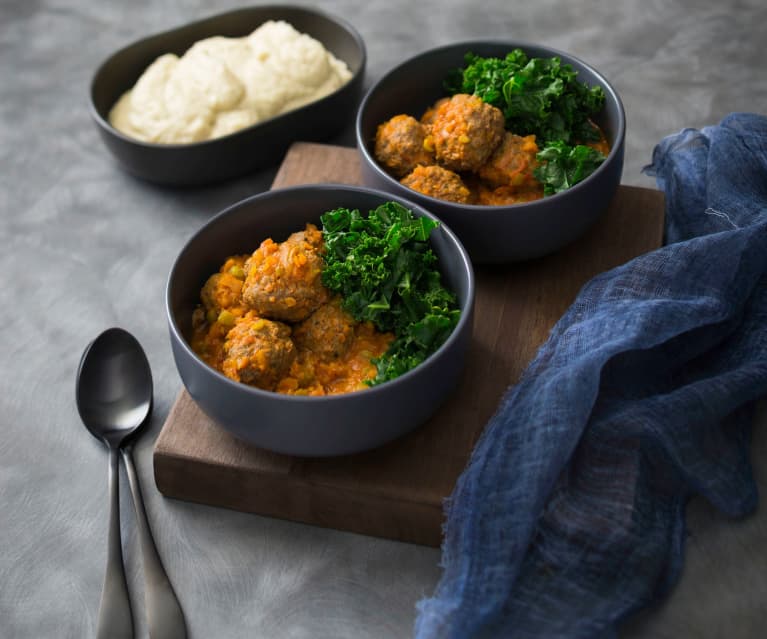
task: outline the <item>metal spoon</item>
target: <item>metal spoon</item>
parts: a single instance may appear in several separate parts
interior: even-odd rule
[[[128,440],[146,421],[151,411],[153,390],[151,373],[146,355],[137,340],[128,332],[119,328],[109,328],[86,347],[81,359],[77,375],[76,400],[79,413],[87,429],[109,448],[109,480],[110,514],[106,572],[101,598],[96,639],[133,639],[133,624],[123,563],[120,537],[118,451],[122,450],[132,493],[144,563],[146,589],[145,598],[151,639],[186,639],[186,628],[183,613],[160,559],[149,527],[138,481],[131,455],[132,445]]]

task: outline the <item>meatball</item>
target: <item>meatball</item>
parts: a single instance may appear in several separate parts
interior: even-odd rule
[[[460,203],[470,203],[472,198],[470,190],[466,186],[459,175],[452,171],[437,165],[417,167],[401,181],[403,185],[421,193],[439,199]]]
[[[267,390],[274,390],[280,380],[289,370],[296,356],[296,349],[291,337],[291,328],[285,324],[262,318],[250,311],[242,317],[237,319],[233,327],[227,334],[223,349],[224,357],[222,367],[224,374],[232,379]]]
[[[285,242],[275,243],[270,238],[263,242],[246,263],[247,274],[242,290],[242,298],[245,304],[263,317],[290,322],[302,321],[329,299],[329,294],[321,281],[323,241],[321,232],[312,224],[307,224],[306,229],[292,234]]]
[[[439,100],[426,110],[421,117],[420,122],[425,128],[427,135],[431,133],[431,129],[438,109],[444,104],[450,100],[447,96]]]
[[[305,320],[294,328],[293,337],[295,343],[299,350],[311,351],[322,361],[329,361],[340,358],[347,353],[353,341],[356,322],[352,316],[341,308],[340,299],[336,298],[330,302],[322,306]]]
[[[240,306],[240,296],[243,284],[242,280],[227,272],[220,272],[214,274],[208,278],[201,291],[201,300],[206,313],[206,318],[211,323],[216,320],[222,310]]]
[[[437,162],[445,167],[455,171],[475,171],[483,165],[501,141],[504,133],[505,118],[498,108],[484,102],[477,96],[465,94],[456,94],[438,108],[434,116],[431,130]]]
[[[536,156],[539,150],[534,135],[521,136],[506,132],[501,143],[483,166],[479,168],[478,174],[485,183],[493,188],[504,186],[514,187],[518,190],[525,190],[538,188],[539,184],[533,174],[537,164]]]
[[[426,134],[424,127],[413,116],[401,114],[395,116],[378,127],[376,133],[374,154],[377,160],[390,172],[398,178],[405,175],[418,165],[425,164],[433,164],[435,154],[424,146]]]

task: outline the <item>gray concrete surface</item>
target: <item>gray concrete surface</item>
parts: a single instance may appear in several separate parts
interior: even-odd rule
[[[146,348],[155,376],[155,411],[149,430],[137,446],[136,460],[157,544],[185,608],[191,638],[393,639],[411,635],[416,600],[431,593],[440,573],[437,550],[167,500],[154,487],[151,460],[153,442],[181,385],[169,349],[163,307],[164,285],[172,259],[189,235],[218,209],[270,186],[274,169],[200,191],[159,189],[127,176],[114,165],[89,118],[86,95],[92,72],[109,53],[139,37],[238,6],[230,1],[170,0],[0,0],[0,354],[0,639],[81,638],[94,636],[106,551],[107,502],[105,450],[83,429],[74,404],[74,374],[84,345],[104,328],[118,324],[132,331]],[[405,57],[435,45],[483,36],[510,37],[550,44],[588,60],[612,80],[625,101],[628,123],[624,184],[654,186],[641,172],[657,140],[684,127],[713,124],[730,111],[765,111],[767,87],[761,52],[767,33],[767,5],[761,0],[724,3],[710,0],[570,0],[458,2],[454,0],[388,1],[326,0],[320,6],[353,22],[369,47],[368,84]],[[743,522],[729,522],[698,502],[692,504],[688,560],[681,584],[666,601],[632,620],[624,630],[625,637],[748,638],[763,636],[767,618],[767,528],[762,511]],[[123,542],[138,637],[146,637],[140,552],[123,472]],[[759,483],[764,488],[765,412],[757,419],[755,453]],[[351,124],[337,142],[353,145]]]

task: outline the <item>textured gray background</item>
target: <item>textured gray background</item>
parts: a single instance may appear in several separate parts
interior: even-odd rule
[[[118,324],[132,331],[146,348],[155,376],[155,411],[149,430],[137,446],[136,459],[157,544],[184,606],[192,638],[393,638],[411,635],[415,601],[431,592],[439,576],[439,551],[163,499],[154,486],[151,462],[152,446],[180,386],[167,339],[162,294],[171,261],[188,236],[217,210],[269,186],[274,169],[205,190],[163,190],[129,178],[113,164],[88,117],[86,94],[92,72],[110,52],[140,37],[239,6],[230,2],[120,0],[0,0],[0,317],[0,425],[0,638],[84,638],[94,633],[105,560],[107,509],[105,449],[83,429],[74,405],[74,373],[84,345],[104,328]],[[714,124],[731,110],[765,111],[767,82],[762,64],[767,8],[763,0],[724,3],[711,0],[518,1],[487,0],[483,2],[334,0],[321,3],[322,8],[346,17],[359,29],[369,48],[368,84],[402,59],[434,45],[483,36],[511,37],[550,44],[591,62],[613,81],[625,103],[628,123],[624,184],[654,186],[641,172],[657,140],[684,127]],[[691,505],[689,553],[684,578],[669,600],[630,623],[626,637],[759,637],[767,623],[767,529],[762,512],[742,522],[730,523],[701,503]],[[138,636],[146,636],[138,542],[123,472],[123,540]],[[756,430],[755,456],[767,455],[764,413]],[[351,126],[336,142],[353,145]],[[764,490],[765,477],[758,462],[757,476]]]

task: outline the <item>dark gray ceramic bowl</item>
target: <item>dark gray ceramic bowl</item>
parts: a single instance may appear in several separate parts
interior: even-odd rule
[[[228,255],[252,252],[267,236],[281,242],[292,232],[303,229],[307,222],[318,224],[321,213],[343,206],[366,212],[386,201],[397,200],[412,210],[416,216],[434,217],[417,205],[389,194],[365,188],[339,185],[314,185],[269,191],[238,203],[214,217],[193,236],[181,251],[172,268],[166,289],[166,306],[172,349],[177,367],[186,389],[205,413],[237,437],[265,449],[298,456],[327,456],[347,454],[373,448],[407,433],[428,419],[458,383],[471,335],[474,294],[474,276],[469,256],[455,236],[445,225],[441,225],[431,234],[431,244],[438,257],[445,284],[457,295],[462,313],[459,323],[447,341],[422,364],[395,380],[358,392],[326,397],[291,396],[265,391],[233,381],[204,363],[189,347],[192,313],[199,300],[200,289],[210,274],[215,273]]]
[[[543,46],[508,40],[504,41],[468,41],[429,50],[405,61],[390,71],[371,88],[361,102],[356,121],[356,139],[361,158],[363,183],[415,201],[445,221],[461,240],[475,263],[501,263],[525,260],[552,253],[582,235],[608,207],[621,180],[624,153],[625,113],[619,96],[605,78],[590,66],[573,56]],[[374,156],[374,142],[377,126],[397,114],[404,113],[418,117],[444,93],[442,83],[449,70],[463,66],[465,52],[470,51],[481,56],[502,57],[513,48],[521,48],[531,57],[559,57],[578,71],[578,79],[590,85],[602,85],[606,95],[606,105],[595,121],[604,129],[612,148],[605,162],[587,179],[564,192],[529,203],[506,206],[462,205],[425,196],[402,185],[379,165]]]
[[[118,51],[99,67],[92,81],[90,92],[91,114],[106,145],[124,169],[136,176],[156,183],[178,186],[203,185],[239,176],[278,163],[291,143],[297,140],[318,141],[331,137],[352,121],[361,95],[366,63],[366,49],[361,38],[351,25],[320,10],[294,6],[269,5],[236,10],[218,15],[140,40]],[[243,37],[268,20],[284,20],[318,40],[335,56],[347,63],[352,73],[352,80],[332,94],[316,102],[223,137],[198,143],[172,145],[145,143],[120,133],[108,123],[109,111],[121,95],[132,87],[147,67],[159,56],[166,53],[182,54],[198,40],[215,35]]]

